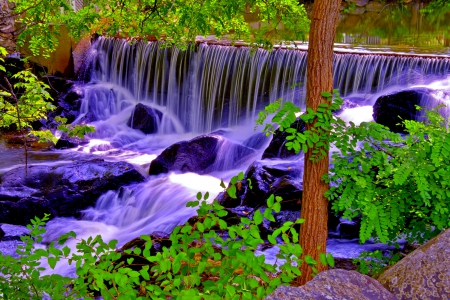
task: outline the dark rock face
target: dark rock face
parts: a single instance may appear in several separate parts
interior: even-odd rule
[[[350,271],[338,269],[323,271],[317,275],[311,281],[300,287],[281,286],[276,289],[272,294],[265,298],[267,300],[280,300],[303,299],[321,300],[332,299],[347,299],[370,300],[397,300],[398,298],[383,287],[379,282],[372,278],[354,271]]]
[[[447,230],[420,247],[383,273],[378,280],[390,291],[400,299],[450,299],[450,230]]]
[[[36,216],[41,217],[46,213],[50,213],[52,217],[61,216],[77,216],[81,210],[94,205],[99,196],[109,190],[115,190],[124,185],[143,181],[144,177],[130,164],[122,162],[115,163],[102,161],[100,158],[88,161],[79,161],[58,167],[40,166],[28,166],[28,173],[26,177],[23,167],[12,170],[6,173],[1,177],[0,190],[0,223],[19,224],[19,225],[28,224],[30,220]]]
[[[87,142],[89,141],[85,138],[83,139],[76,137],[69,137],[67,133],[63,133],[59,139],[58,140],[55,146],[55,149],[67,149],[74,148],[81,145],[89,143]]]
[[[130,128],[137,129],[144,133],[149,134],[157,132],[158,128],[158,124],[159,124],[163,116],[162,112],[158,110],[139,103],[136,106],[132,113],[130,118],[127,123]]]
[[[254,149],[249,148],[242,145],[230,142],[222,136],[217,134],[201,135],[189,141],[183,141],[173,144],[162,152],[156,159],[151,162],[149,173],[151,175],[156,175],[172,171],[193,172],[200,174],[204,174],[216,170],[222,170],[229,169],[238,164],[250,155],[254,153]],[[225,149],[226,155],[220,155],[220,149]]]
[[[254,162],[246,171],[244,179],[237,192],[237,199],[233,199],[226,193],[221,193],[217,198],[220,204],[228,208],[236,207],[242,205],[254,208],[265,205],[267,199],[272,194],[283,197],[282,209],[300,209],[300,200],[302,197],[302,185],[301,181],[303,172],[301,166],[297,164],[290,164],[266,165],[261,162]],[[251,182],[252,188],[250,189],[248,178]]]
[[[288,150],[285,145],[286,141],[286,137],[290,134],[276,130],[273,136],[272,140],[267,148],[262,155],[262,159],[281,158],[286,158],[291,157],[296,155],[294,150]],[[295,128],[298,132],[302,132],[306,129],[305,124],[300,118],[291,125],[291,128]]]
[[[418,120],[418,115],[415,106],[421,104],[422,98],[430,93],[429,89],[422,88],[418,89],[405,90],[379,97],[373,107],[373,118],[378,123],[387,126],[392,132],[405,132],[404,125],[397,125],[404,120]]]
[[[337,227],[337,231],[339,238],[349,239],[358,238],[359,236],[360,228],[361,226],[360,219],[348,220],[341,218],[340,217],[339,223]]]
[[[2,240],[5,235],[5,233],[1,227],[0,228],[0,241],[2,241]]]
[[[67,124],[71,124],[75,120],[79,114],[79,111],[81,107],[81,103],[84,96],[84,92],[82,88],[74,84],[72,84],[68,90],[62,91],[61,90],[60,95],[57,99],[57,108],[53,111],[48,114],[48,121],[46,127],[50,129],[55,129],[59,125],[53,119],[58,116],[63,117],[67,119]],[[89,121],[95,121],[94,119]]]

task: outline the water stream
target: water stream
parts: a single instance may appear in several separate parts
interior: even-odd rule
[[[111,161],[127,161],[135,165],[142,173],[148,174],[149,163],[171,144],[223,128],[223,140],[216,149],[219,155],[214,166],[208,174],[176,173],[147,177],[145,182],[123,187],[116,192],[111,191],[101,196],[94,207],[86,209],[81,220],[58,218],[48,223],[46,241],[53,240],[63,233],[73,230],[81,237],[101,234],[105,240],[118,239],[120,245],[140,235],[160,231],[168,232],[194,214],[194,210],[185,207],[186,202],[192,200],[197,192],[210,192],[212,198],[220,192],[220,179],[228,180],[239,172],[244,171],[254,160],[259,160],[270,139],[262,140],[254,130],[254,121],[259,111],[266,105],[280,98],[304,106],[307,56],[305,52],[281,49],[270,52],[260,49],[254,51],[244,48],[202,44],[192,45],[185,51],[173,48],[161,48],[160,44],[139,42],[131,45],[125,40],[99,38],[91,48],[77,88],[83,89],[84,95],[79,117],[75,122],[80,122],[89,114],[97,131],[90,136],[90,143],[73,150],[59,151],[59,161],[76,159],[77,155],[101,157]],[[344,97],[357,105],[342,111],[341,115],[345,120],[357,123],[372,120],[372,106],[379,95],[413,86],[424,86],[434,89],[433,103],[450,101],[447,91],[450,80],[450,59],[349,54],[335,54],[334,83]],[[138,102],[163,112],[155,134],[145,134],[126,125]],[[371,249],[376,246],[371,244],[355,248],[356,241],[329,240],[329,250],[338,257],[355,256],[366,248]],[[253,153],[241,161],[235,146],[244,143]],[[65,266],[59,266],[57,271],[64,274],[72,274]],[[294,157],[295,163],[301,163],[303,157]],[[0,173],[6,172],[6,166],[1,166]]]

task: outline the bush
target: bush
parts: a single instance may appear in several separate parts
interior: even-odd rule
[[[20,257],[0,256],[0,294],[5,299],[41,299],[46,293],[53,299],[74,299],[78,298],[91,299],[100,295],[105,299],[185,299],[262,299],[280,285],[289,283],[301,274],[298,268],[302,262],[299,258],[302,252],[294,225],[302,223],[301,218],[295,222],[287,222],[268,237],[271,244],[276,245],[280,239],[285,243],[279,246],[279,266],[265,263],[265,255],[256,256],[255,251],[266,242],[260,236],[259,227],[265,218],[273,220],[272,212],[279,212],[281,198],[272,196],[268,200],[268,208],[262,213],[258,210],[254,212],[252,219],[242,218],[239,224],[230,226],[222,219],[229,213],[215,201],[211,204],[207,203],[209,195],[199,193],[196,200],[187,204],[197,208],[197,216],[193,222],[176,227],[170,236],[171,248],[163,247],[162,252],[151,254],[152,240],[147,234],[140,237],[146,242],[142,248],[136,247],[126,250],[122,253],[116,249],[117,241],[104,242],[100,236],[78,241],[76,246],[77,252],[73,253],[67,246],[61,247],[69,239],[77,239],[74,231],[60,237],[57,246],[54,242],[46,249],[37,248],[35,244],[40,242],[45,231],[43,227],[48,219],[48,214],[43,219],[35,218],[28,227],[31,231],[30,236],[21,237],[25,245],[16,250]],[[41,264],[43,258],[53,270],[58,261],[65,260],[70,264],[75,265],[77,278],[69,278],[58,275],[44,276],[39,275],[44,269]],[[324,263],[334,264],[332,257],[323,255],[320,260]],[[306,255],[305,261],[314,268],[317,263]],[[238,175],[228,188],[239,184]]]

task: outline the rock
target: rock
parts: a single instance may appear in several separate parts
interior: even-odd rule
[[[262,159],[281,158],[286,158],[291,157],[296,155],[294,150],[288,150],[285,146],[286,138],[289,134],[283,131],[276,130],[273,136],[272,140],[267,148],[262,155]],[[297,131],[302,132],[306,129],[305,124],[301,119],[298,119],[289,127],[297,129]]]
[[[378,12],[382,11],[382,10],[386,4],[381,2],[370,1],[365,7],[365,10],[369,12]]]
[[[337,227],[337,233],[340,239],[349,239],[358,238],[359,236],[360,229],[361,225],[360,220],[348,220],[341,218],[340,221],[339,225]]]
[[[5,235],[5,233],[1,227],[0,228],[0,241],[2,241],[2,240]]]
[[[266,133],[257,133],[255,134],[254,134],[243,142],[243,146],[244,146],[255,149],[261,149],[268,140],[268,139],[265,134]]]
[[[24,226],[15,225],[7,224],[1,224],[0,227],[0,240],[4,242],[7,241],[21,241],[20,237],[24,236],[29,235],[30,231],[29,229]],[[3,237],[1,237],[1,232],[3,232]]]
[[[246,159],[251,155],[255,153],[254,149],[229,141],[224,137],[218,134],[201,135],[189,141],[183,141],[173,144],[162,152],[156,159],[151,162],[149,172],[150,175],[157,175],[162,173],[166,173],[170,171],[192,172],[203,174],[218,170],[224,170],[231,169]]]
[[[362,7],[368,4],[369,2],[369,0],[347,0],[345,1],[349,3],[353,3],[357,6]]]
[[[283,197],[282,206],[283,209],[289,209],[300,210],[300,200],[302,196],[302,176],[303,172],[302,167],[298,164],[290,164],[286,163],[274,165],[266,165],[261,162],[254,162],[247,170],[244,177],[236,194],[238,199],[233,199],[225,192],[221,193],[217,198],[220,204],[228,208],[240,206],[246,206],[254,208],[264,206],[268,197],[272,194]],[[249,185],[248,178],[251,181],[252,189]]]
[[[363,7],[357,6],[355,7],[351,9],[350,8],[348,13],[352,15],[360,15],[364,14],[365,10],[365,8]]]
[[[48,114],[48,119],[46,127],[50,129],[56,129],[59,124],[53,120],[56,116],[62,117],[67,119],[67,124],[71,124],[78,116],[84,94],[83,89],[79,86],[75,84],[68,82],[66,86],[69,90],[64,90],[59,93],[59,97],[57,99],[57,108],[53,111]],[[96,119],[91,120],[92,118],[88,121],[95,121]],[[89,118],[93,113],[89,114]],[[88,122],[81,123],[84,124]]]
[[[130,118],[127,123],[130,128],[137,129],[144,133],[149,134],[157,132],[160,123],[163,115],[161,111],[157,110],[140,103],[136,105],[136,106],[132,113]]]
[[[338,299],[378,300],[397,300],[397,297],[385,289],[379,282],[372,278],[354,271],[350,271],[338,269],[324,271],[320,273],[307,283],[301,287],[279,286],[272,294],[265,298],[266,300],[309,299],[315,300]]]
[[[141,270],[143,265],[152,265],[153,263],[144,258],[140,256],[133,255],[127,254],[123,251],[128,250],[133,250],[137,248],[141,249],[142,252],[145,247],[146,241],[139,237],[138,237],[123,245],[118,251],[118,252],[122,254],[120,258],[114,262],[118,264],[122,262],[126,262],[130,258],[134,258],[133,265],[128,267],[137,271]],[[152,245],[150,249],[150,255],[155,256],[158,252],[162,252],[163,247],[169,248],[172,244],[171,240],[169,239],[170,235],[164,232],[157,231],[149,235],[152,241]]]
[[[422,98],[429,95],[430,91],[425,88],[413,89],[405,90],[382,96],[377,99],[373,108],[373,118],[378,123],[387,126],[392,132],[405,132],[403,124],[397,125],[404,120],[417,120],[417,111],[415,107],[416,105],[420,105]]]
[[[55,146],[55,149],[68,149],[77,147],[88,143],[88,139],[86,138],[82,139],[77,137],[69,137],[67,133],[63,133],[59,139],[58,140]]]
[[[408,255],[381,275],[378,280],[390,291],[400,299],[450,299],[450,230],[447,230],[431,240]]]
[[[88,161],[78,161],[66,165],[53,167],[40,165],[28,167],[26,177],[23,167],[6,172],[1,178],[0,189],[0,222],[23,225],[28,223],[36,216],[41,217],[46,213],[50,213],[52,217],[62,217],[77,216],[81,210],[94,205],[99,196],[109,190],[118,190],[121,186],[141,181],[145,179],[131,164],[123,162],[105,162],[101,158]]]

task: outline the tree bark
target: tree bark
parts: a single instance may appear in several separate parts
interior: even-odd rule
[[[316,111],[319,104],[328,101],[320,94],[324,91],[332,92],[333,86],[332,70],[333,60],[333,47],[341,0],[315,0],[311,20],[308,51],[306,105]],[[329,160],[328,156],[315,163],[310,160],[311,154],[311,148],[305,154],[305,161],[301,217],[305,220],[300,229],[300,243],[303,249],[303,257],[309,255],[319,263],[315,266],[319,272],[327,269],[319,261],[319,253],[326,252],[328,209],[328,201],[323,194],[329,189],[328,185],[321,179],[323,175],[328,173]],[[311,280],[313,271],[307,264],[303,263],[300,269],[302,274],[297,280],[297,285],[302,285]],[[308,124],[306,129],[310,129],[312,125]]]

